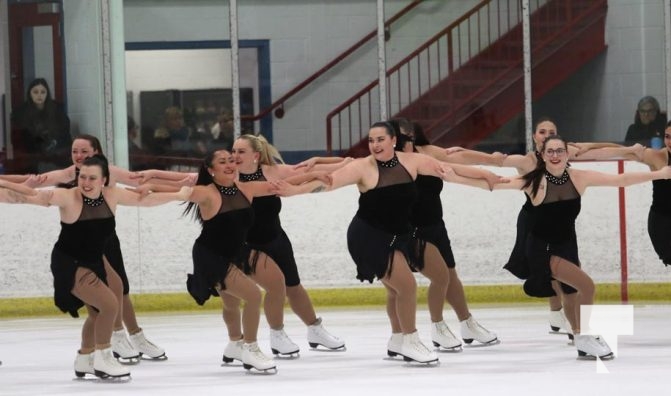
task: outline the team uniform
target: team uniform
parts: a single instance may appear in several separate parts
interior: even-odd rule
[[[666,265],[671,265],[671,238],[669,235],[671,228],[671,180],[653,180],[653,196],[648,218],[648,233],[655,251],[662,262]],[[667,151],[667,165],[671,165],[671,156]]]
[[[244,270],[245,274],[254,274],[258,263],[260,254],[263,253],[276,263],[283,275],[286,288],[300,285],[300,279],[292,245],[281,224],[279,215],[282,205],[280,197],[273,195],[257,197],[251,202],[254,213],[254,221],[247,234],[244,253]],[[321,318],[317,318],[317,322],[308,326],[308,343],[313,349],[320,345],[333,350],[344,349],[346,343],[332,335],[322,326]],[[270,329],[271,350],[274,354],[292,356],[298,354],[299,348],[286,334],[282,329]],[[262,168],[260,165],[255,172],[251,174],[239,173],[240,182],[261,181],[267,180],[263,174]]]
[[[417,189],[411,176],[395,156],[392,160],[385,162],[377,161],[379,174],[378,183],[374,188],[360,194],[359,201],[359,208],[348,228],[347,237],[348,250],[357,267],[357,280],[372,282],[375,278],[382,279],[392,270],[391,263],[395,251],[400,251],[411,262],[409,245],[411,238],[412,228],[409,220],[411,207],[417,196]]]
[[[79,218],[73,223],[65,223],[61,221],[61,231],[52,252],[51,261],[51,270],[54,277],[54,297],[56,306],[63,312],[67,312],[74,317],[78,317],[78,309],[84,306],[83,302],[71,293],[74,286],[75,274],[77,268],[81,267],[89,269],[101,280],[107,283],[103,259],[103,251],[110,237],[114,234],[115,225],[115,217],[102,195],[96,199],[90,199],[82,196],[84,202]]]
[[[411,264],[415,270],[421,271],[424,267],[426,243],[430,243],[436,247],[448,268],[455,268],[455,261],[450,241],[443,218],[443,212],[440,196],[444,183],[442,179],[432,176],[418,175],[415,181],[418,193],[417,198],[412,208],[411,215],[411,223],[414,228],[413,235]],[[497,335],[489,331],[478,323],[473,317],[468,318],[460,322],[461,335],[465,342],[470,344],[474,339],[484,344],[498,343]],[[444,321],[432,323],[432,339],[434,346],[444,348],[450,351],[461,351],[461,342],[452,332]]]
[[[224,279],[232,266],[242,267],[243,260],[242,255],[246,234],[254,220],[254,213],[250,203],[244,195],[235,187],[228,187],[218,186],[221,198],[221,205],[217,213],[213,218],[203,221],[201,233],[196,240],[192,249],[193,265],[193,274],[188,274],[187,283],[187,288],[190,294],[199,305],[203,305],[211,296],[218,296],[217,288],[225,289]]]
[[[559,256],[574,265],[580,266],[575,228],[575,221],[581,209],[581,199],[566,170],[560,179],[547,174],[546,193],[543,203],[533,208],[534,220],[529,230],[526,243],[526,252],[529,265],[529,276],[524,285],[525,294],[535,297],[548,297],[556,295],[551,285],[552,277],[549,263],[551,256]],[[577,292],[574,288],[562,283],[561,286],[564,293],[569,294]]]

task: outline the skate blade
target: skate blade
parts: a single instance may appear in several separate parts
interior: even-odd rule
[[[258,369],[250,365],[243,364],[243,367],[248,375],[274,375],[278,373],[277,367],[276,366],[268,369]]]
[[[557,335],[570,335],[573,334],[568,332],[568,331],[549,331],[548,334]]]
[[[280,353],[280,352],[276,350],[272,350],[272,352],[274,356],[274,358],[278,359],[287,360],[291,360],[298,359],[300,356],[299,351],[294,352],[290,353]]]
[[[346,346],[343,344],[342,346],[334,348],[330,348],[321,344],[313,343],[309,343],[310,349],[310,350],[314,351],[325,352],[343,352],[347,350]]]
[[[140,355],[140,360],[145,361],[164,361],[168,359],[167,355],[165,354],[162,355],[157,357],[153,357],[143,354]]]
[[[597,358],[593,355],[587,354],[586,352],[578,351],[578,355],[577,360],[590,361],[595,361]],[[613,353],[611,352],[610,354],[599,357],[600,360],[605,361],[613,360],[615,357]]]
[[[487,343],[480,343],[478,340],[478,343],[474,343],[472,339],[470,343],[465,343],[468,344],[464,347],[469,348],[480,348],[493,346],[497,345],[501,343],[500,339],[496,338],[496,339]]]
[[[106,373],[99,371],[95,370],[95,375],[99,381],[110,382],[121,382],[121,383],[130,381],[131,377],[130,373],[117,376],[113,376],[109,375]]]
[[[136,365],[140,362],[141,358],[141,356],[139,353],[137,356],[129,357],[123,357],[117,353],[113,352],[114,357],[116,358],[118,362],[124,365]]]
[[[403,361],[405,362],[407,366],[418,367],[435,367],[439,365],[440,365],[440,360],[437,358],[434,360],[427,361],[421,362],[405,356],[400,355],[403,357]]]
[[[440,353],[459,353],[463,351],[463,347],[461,345],[457,347],[447,348],[441,346],[437,346],[434,350]]]

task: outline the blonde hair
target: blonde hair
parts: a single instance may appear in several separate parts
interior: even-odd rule
[[[268,165],[285,164],[278,150],[273,145],[269,143],[263,135],[258,135],[244,134],[238,138],[248,141],[253,151],[259,153],[259,164]]]

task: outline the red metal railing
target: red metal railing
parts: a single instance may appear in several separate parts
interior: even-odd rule
[[[346,58],[360,48],[370,40],[376,36],[378,30],[373,30],[346,50],[285,94],[276,100],[268,107],[257,114],[252,116],[241,116],[241,120],[257,121],[269,114],[276,109],[276,117],[281,118],[284,114],[284,106],[285,102],[303,89],[337,65]],[[385,23],[385,27],[388,27],[422,2],[422,0],[414,0],[390,18]]]
[[[495,90],[506,83],[503,77],[521,68],[522,59],[521,0],[484,0],[430,39],[387,71],[387,114],[394,115],[405,112],[415,118],[419,111],[411,106],[421,97],[432,98],[429,104],[422,107],[421,112],[426,132],[431,133],[432,128],[449,120],[451,124],[478,110],[471,105],[473,99],[487,90]],[[327,153],[340,152],[359,142],[367,132],[368,126],[379,119],[379,87],[376,79],[328,114],[326,122]],[[572,0],[531,0],[530,9],[542,23],[532,24],[533,52],[555,40],[572,24],[575,18],[575,7],[589,6],[591,2]],[[446,90],[436,90],[437,86],[448,77],[458,72],[460,77]]]

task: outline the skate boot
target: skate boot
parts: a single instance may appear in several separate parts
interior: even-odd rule
[[[392,334],[388,342],[387,349],[387,355],[390,357],[395,357],[401,354],[401,349],[403,342],[403,333],[392,333]]]
[[[139,362],[140,354],[133,346],[128,338],[124,329],[113,331],[111,341],[112,349],[114,357],[118,358],[122,364],[136,364]]]
[[[431,364],[439,362],[437,354],[426,347],[419,338],[417,330],[410,334],[403,334],[403,341],[401,347],[401,354],[406,362],[414,361],[414,362]]]
[[[94,366],[93,367],[94,359],[94,352],[89,353],[85,354],[78,352],[74,364],[74,369],[76,377],[83,378],[87,374],[95,375]]]
[[[444,321],[432,323],[431,330],[431,338],[434,346],[439,348],[443,348],[450,352],[462,352],[462,345],[458,338],[455,336]]]
[[[461,322],[461,334],[462,338],[466,344],[471,344],[475,340],[483,344],[493,344],[498,343],[498,339],[496,334],[489,331],[478,323],[471,315],[469,318]]]
[[[156,345],[147,339],[144,335],[142,329],[140,332],[130,335],[130,342],[134,349],[138,351],[141,356],[154,360],[167,360],[164,349]]]
[[[566,317],[563,308],[557,311],[550,311],[549,322],[551,330],[550,334],[567,334],[570,341],[574,339],[572,332],[571,327]]]
[[[317,321],[313,324],[308,326],[307,336],[309,344],[311,348],[316,348],[320,345],[332,350],[345,349],[345,342],[331,334],[323,327],[321,318],[317,318]]]
[[[582,358],[599,358],[603,360],[608,360],[614,358],[614,356],[610,348],[604,340],[599,336],[579,334],[575,336],[575,345],[578,352],[578,356]]]
[[[299,348],[287,335],[282,328],[278,329],[280,330],[270,329],[270,338],[271,350],[273,354],[277,355],[281,355],[289,357],[298,357]]]
[[[273,374],[277,373],[277,369],[273,360],[265,355],[259,348],[257,342],[251,343],[243,343],[242,348],[241,360],[242,360],[244,369],[249,370],[253,368],[256,370],[266,373]]]
[[[94,374],[99,377],[104,379],[107,378],[115,378],[130,377],[130,373],[129,369],[121,364],[115,359],[111,348],[107,348],[103,350],[97,350],[94,352],[93,363]]]
[[[225,348],[222,359],[224,363],[231,363],[235,360],[242,361],[243,344],[243,340],[242,339],[235,341],[230,341]]]

